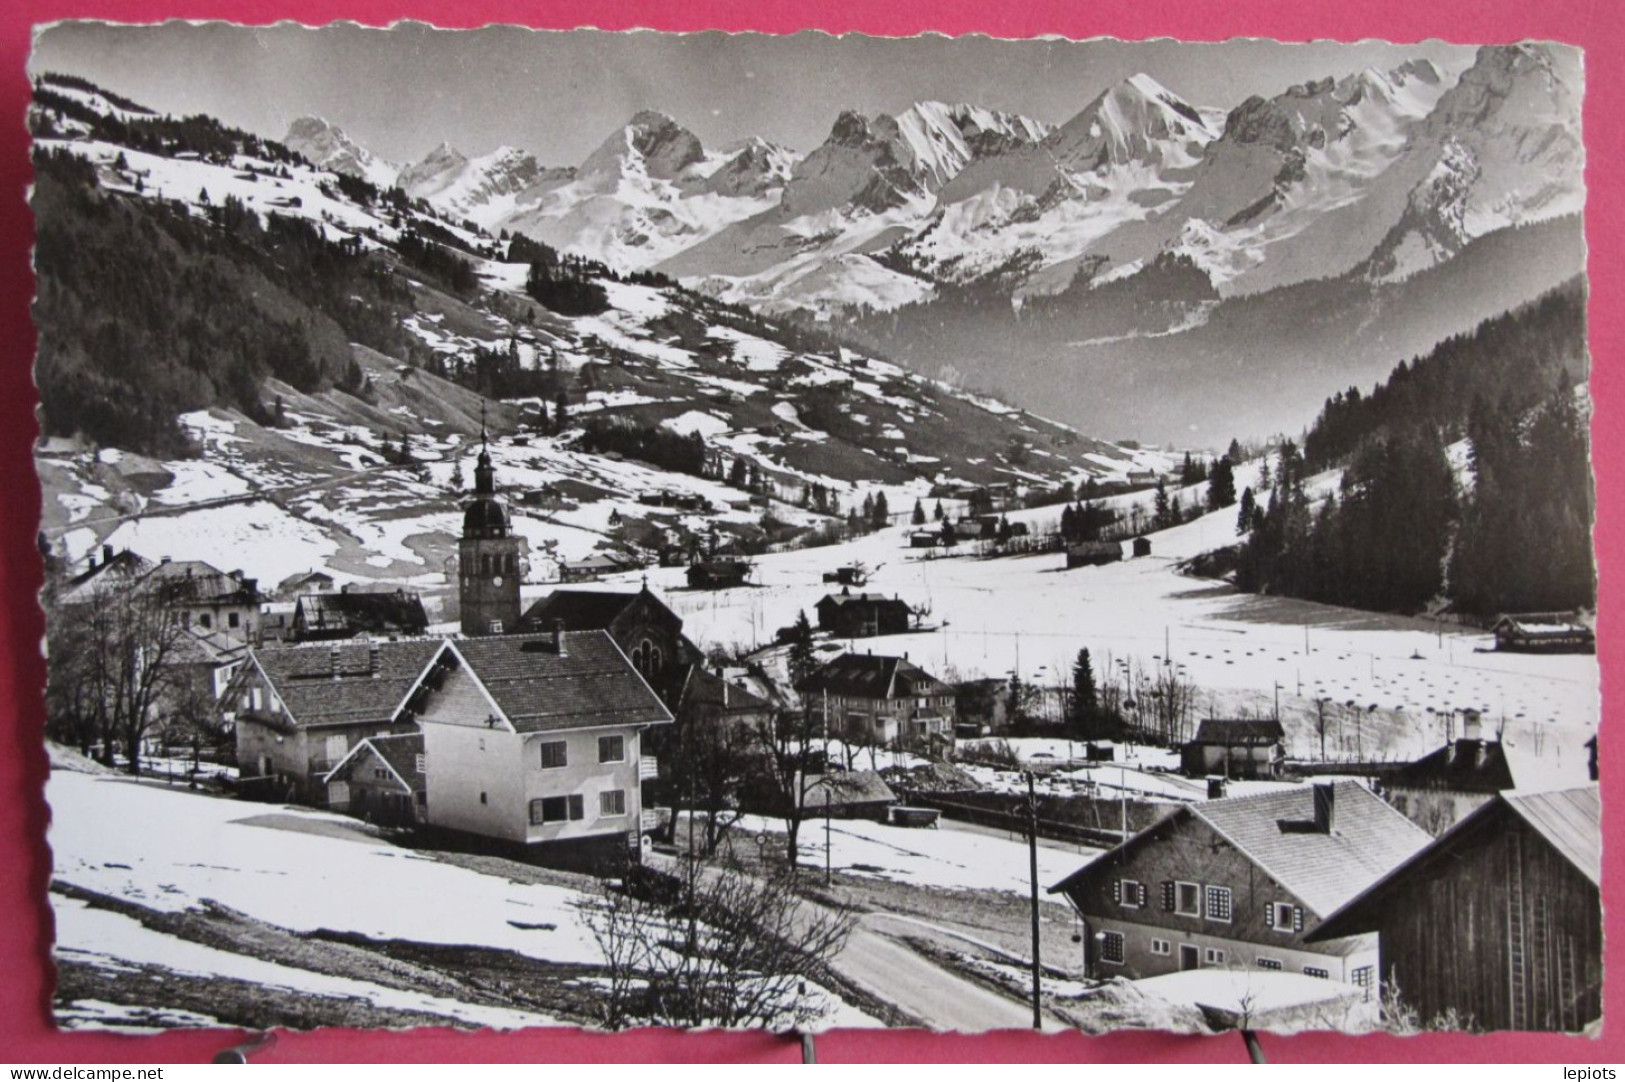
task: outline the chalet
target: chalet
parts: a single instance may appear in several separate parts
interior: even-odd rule
[[[733,588],[745,585],[752,565],[742,560],[726,559],[713,559],[691,565],[687,572],[687,581],[690,588],[712,590]]]
[[[441,640],[419,639],[390,642],[341,641],[253,649],[228,686],[221,703],[226,722],[235,724],[237,758],[245,793],[325,807],[330,793],[323,779],[359,742],[369,736],[416,731],[406,700],[441,645]]]
[[[521,617],[519,630],[524,633],[549,633],[556,627],[568,632],[605,630],[627,656],[645,679],[663,694],[675,689],[675,682],[684,676],[684,667],[701,656],[699,650],[682,635],[683,621],[645,585],[638,591],[556,590],[532,604]]]
[[[935,548],[944,543],[944,534],[940,531],[918,529],[910,532],[909,537],[909,547],[914,548]]]
[[[426,760],[423,735],[418,732],[364,738],[323,777],[329,796],[328,807],[378,825],[392,827],[415,827],[426,819]]]
[[[1120,561],[1122,557],[1121,543],[1094,541],[1071,544],[1067,547],[1066,568],[1071,569],[1089,566],[1099,566]]]
[[[641,781],[655,774],[655,762],[643,759],[641,740],[649,727],[669,724],[673,717],[606,631],[558,632],[540,635],[507,635],[443,641],[410,697],[423,734],[426,763],[426,822],[430,828],[479,838],[546,863],[599,868],[628,854],[637,860],[643,827]]]
[[[1590,779],[1586,763],[1576,754],[1565,761],[1555,752],[1540,758],[1517,751],[1500,740],[1482,739],[1479,716],[1469,711],[1461,737],[1383,778],[1381,792],[1396,809],[1433,835],[1439,835],[1502,791],[1517,789],[1549,789],[1580,784]]]
[[[565,583],[586,582],[597,581],[606,575],[618,574],[628,569],[628,564],[620,559],[601,554],[594,554],[579,560],[561,562],[559,566],[559,581]]]
[[[1238,779],[1269,779],[1277,776],[1285,757],[1283,727],[1277,719],[1210,719],[1201,720],[1193,738],[1181,747],[1181,772],[1190,777],[1203,777],[1214,775]]]
[[[1132,554],[1134,558],[1146,557],[1152,555],[1152,543],[1149,537],[1142,536],[1136,537],[1132,540]]]
[[[1593,630],[1578,621],[1577,613],[1561,613],[1502,614],[1492,626],[1498,651],[1516,652],[1595,653],[1595,636]]]
[[[1366,932],[1310,939],[1328,916],[1427,845],[1428,836],[1357,782],[1338,782],[1188,804],[1099,857],[1050,889],[1067,897],[1085,924],[1085,960],[1091,977],[1140,979],[1185,970],[1214,967],[1298,973],[1374,988],[1377,962],[1377,935]]]
[[[831,732],[848,735],[856,741],[891,747],[934,749],[952,746],[955,720],[955,691],[903,657],[848,653],[832,659],[797,686],[811,710],[822,711]]]
[[[102,591],[113,587],[130,585],[147,575],[154,565],[149,561],[128,549],[115,552],[112,545],[102,545],[100,561],[94,551],[88,558],[86,570],[70,578],[62,589],[59,599],[61,604],[72,605],[89,601],[100,595]]]
[[[801,790],[803,810],[808,817],[849,819],[866,819],[882,822],[887,820],[890,808],[900,801],[880,774],[873,771],[848,771],[806,776]]]
[[[311,570],[291,575],[280,581],[273,596],[279,599],[294,600],[305,594],[325,593],[334,590],[336,584],[333,576],[325,572],[317,570]]]
[[[291,639],[302,642],[349,639],[364,635],[374,637],[409,637],[423,634],[428,626],[428,617],[419,595],[402,590],[372,592],[346,589],[337,592],[304,594],[297,599],[293,616]]]
[[[852,593],[844,587],[839,594],[825,596],[815,604],[819,629],[843,638],[850,638],[902,633],[909,631],[911,611],[908,605],[899,599],[871,593]]]
[[[689,665],[677,695],[676,719],[679,727],[695,724],[716,724],[753,729],[765,724],[771,719],[775,706],[772,701],[722,672],[713,672],[697,663]]]
[[[141,580],[143,586],[156,590],[185,626],[195,626],[207,631],[220,631],[229,636],[248,642],[257,641],[261,599],[256,580],[244,577],[241,571],[224,572],[203,561],[173,561],[166,557]]]
[[[1452,1012],[1461,1024],[1484,1030],[1583,1031],[1601,1017],[1603,927],[1600,902],[1601,826],[1597,785],[1535,793],[1509,792],[1495,796],[1328,916],[1309,938],[1375,935],[1379,943],[1379,973],[1400,1001],[1425,1023]]]

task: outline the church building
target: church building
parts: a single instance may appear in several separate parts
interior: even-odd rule
[[[520,618],[521,540],[512,533],[507,510],[495,493],[494,471],[482,423],[482,443],[476,466],[474,496],[465,506],[463,531],[459,546],[459,592],[461,632],[470,637],[517,632]]]

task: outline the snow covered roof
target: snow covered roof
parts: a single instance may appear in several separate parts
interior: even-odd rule
[[[1165,837],[1168,826],[1188,817],[1205,823],[1318,915],[1328,915],[1428,844],[1429,835],[1358,782],[1346,781],[1318,787],[1331,790],[1331,830],[1315,830],[1315,785],[1185,805],[1160,823],[1141,832],[1052,887],[1051,893],[1065,890],[1097,867],[1115,866],[1123,853]]]
[[[1516,787],[1511,764],[1501,742],[1462,738],[1446,745],[1403,767],[1388,778],[1385,784],[1390,788],[1421,789],[1476,793],[1494,793]]]
[[[609,635],[601,630],[566,632],[560,638],[563,650],[557,648],[552,634],[487,636],[447,642],[447,648],[463,660],[513,728],[522,733],[621,725],[659,724],[672,721],[671,714]]]
[[[803,800],[803,808],[810,809],[838,808],[845,806],[878,803],[896,803],[897,797],[881,776],[873,771],[852,771],[819,775],[808,775]]]
[[[863,604],[875,606],[900,607],[907,608],[906,604],[897,598],[890,598],[878,593],[849,593],[844,591],[839,594],[827,594],[816,603],[815,608],[823,609],[827,604],[839,608],[851,604]]]
[[[398,590],[386,592],[320,592],[301,595],[296,604],[296,620],[300,621],[299,632],[305,638],[329,638],[352,637],[359,634],[420,634],[428,627],[428,618],[420,597],[414,593]]]
[[[1569,789],[1534,793],[1515,792],[1502,794],[1502,798],[1511,809],[1540,834],[1594,884],[1600,886],[1602,832],[1600,822],[1600,791],[1596,784]]]

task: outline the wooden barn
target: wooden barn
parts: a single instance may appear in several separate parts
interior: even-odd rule
[[[1133,557],[1138,558],[1150,556],[1152,552],[1152,543],[1149,537],[1141,536],[1133,539],[1132,544],[1132,551]]]
[[[1277,776],[1284,758],[1284,729],[1276,719],[1204,719],[1199,724],[1195,736],[1181,748],[1181,772],[1190,777],[1220,776],[1238,779],[1269,779]]]
[[[751,565],[743,560],[723,559],[714,559],[690,565],[687,572],[687,581],[690,588],[710,590],[734,588],[745,585]]]
[[[1595,636],[1592,629],[1579,622],[1577,614],[1571,612],[1548,613],[1504,614],[1492,626],[1498,651],[1515,652],[1575,653],[1595,653]]]
[[[1308,938],[1312,941],[1376,932],[1379,938],[1380,974],[1402,1004],[1424,1024],[1453,1013],[1458,1024],[1485,1030],[1582,1031],[1601,1017],[1602,929],[1600,898],[1601,835],[1599,787],[1590,785],[1564,790],[1501,793],[1329,916]]]
[[[806,776],[803,788],[803,806],[807,816],[847,819],[868,819],[880,822],[886,821],[891,807],[898,803],[898,799],[881,775],[873,771],[848,771]]]
[[[819,629],[843,638],[866,637],[908,632],[911,614],[909,606],[898,598],[870,593],[852,593],[844,587],[839,594],[826,595],[815,604]]]
[[[943,534],[937,530],[918,529],[913,531],[909,535],[909,543],[911,548],[935,548],[940,546],[943,540]]]
[[[1067,569],[1091,566],[1098,566],[1120,561],[1122,557],[1122,548],[1120,543],[1095,541],[1078,543],[1067,547]]]

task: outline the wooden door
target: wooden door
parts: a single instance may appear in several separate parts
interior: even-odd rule
[[[1179,967],[1180,971],[1194,970],[1200,967],[1200,952],[1197,946],[1190,944],[1179,944]]]

